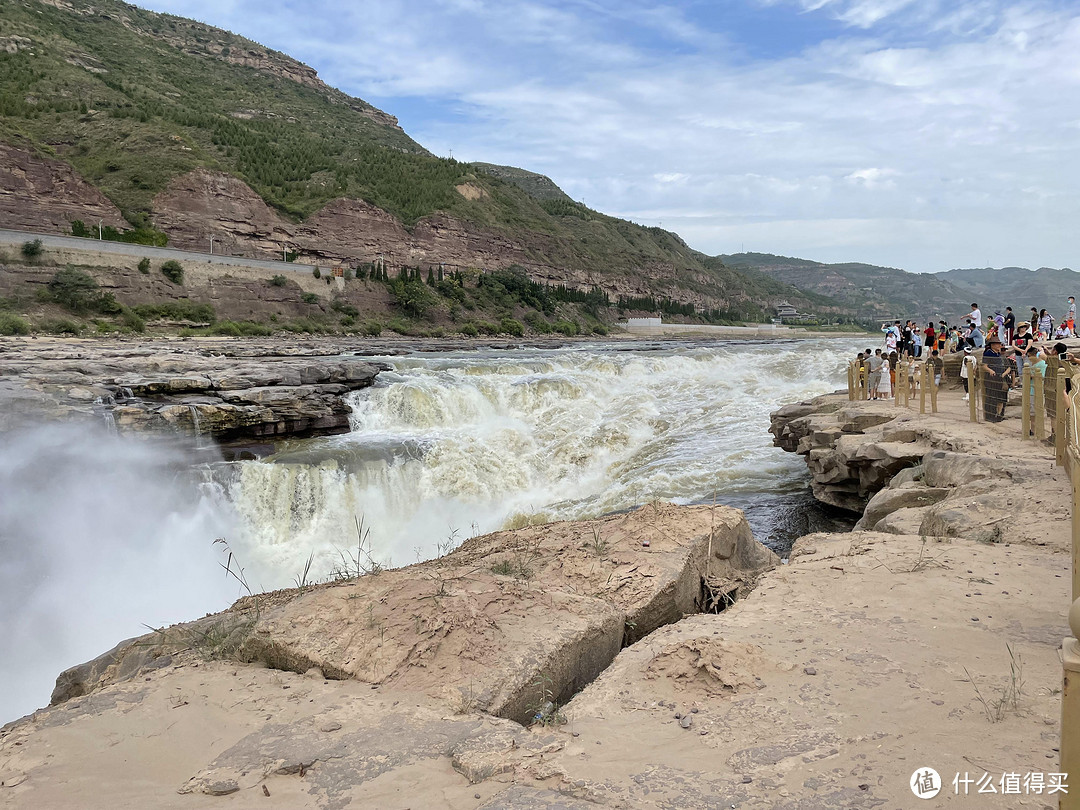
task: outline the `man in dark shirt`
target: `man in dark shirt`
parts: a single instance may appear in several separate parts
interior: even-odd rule
[[[1004,319],[1005,334],[1004,339],[1006,345],[1010,344],[1016,332],[1016,319],[1011,306],[1006,308]]]

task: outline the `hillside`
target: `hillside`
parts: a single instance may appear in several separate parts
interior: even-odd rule
[[[171,15],[154,13],[114,0],[27,0],[0,7],[0,219],[11,227],[68,232],[74,219],[110,227],[134,240],[205,251],[212,238],[216,251],[259,258],[286,256],[305,262],[384,263],[394,272],[403,266],[500,269],[522,267],[534,280],[584,289],[599,285],[613,298],[668,298],[728,317],[764,318],[778,299],[800,297],[791,287],[766,287],[693,252],[675,234],[610,217],[574,202],[545,177],[523,170],[435,158],[404,133],[392,116],[324,84],[311,68],[240,36]]]
[[[1010,304],[1018,313],[1027,314],[1030,307],[1047,308],[1056,319],[1068,310],[1068,295],[1080,296],[1080,273],[1067,268],[1058,269],[1042,267],[1037,270],[1017,267],[997,268],[956,269],[936,274],[937,277],[967,292],[972,301],[986,302],[986,307],[999,308]]]
[[[726,264],[738,271],[756,271],[777,281],[797,287],[809,294],[824,296],[856,311],[863,318],[893,318],[946,319],[953,321],[969,309],[972,294],[937,274],[917,274],[898,269],[859,263],[828,264],[809,260],[759,253],[742,253],[718,257]]]

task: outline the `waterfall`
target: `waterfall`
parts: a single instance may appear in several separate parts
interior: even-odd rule
[[[199,412],[197,407],[193,404],[189,404],[188,407],[191,418],[193,435],[194,435],[197,449],[201,449],[204,447],[203,434],[201,429]]]
[[[768,412],[796,399],[837,389],[849,357],[862,348],[847,340],[820,340],[795,343],[659,344],[650,348],[576,347],[571,350],[530,350],[433,354],[386,358],[396,369],[380,375],[376,386],[351,394],[353,433],[292,444],[272,458],[229,464],[227,492],[247,528],[248,555],[283,586],[315,551],[314,571],[328,571],[352,540],[354,518],[363,516],[372,529],[374,552],[381,561],[400,565],[431,556],[446,539],[539,521],[593,517],[662,498],[684,503],[743,493],[780,492],[804,486],[804,461],[771,446]]]

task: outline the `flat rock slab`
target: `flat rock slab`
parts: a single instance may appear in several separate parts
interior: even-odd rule
[[[62,674],[59,681],[78,686],[57,690],[57,701],[136,674],[152,664],[155,655],[167,655],[213,628],[239,659],[301,674],[315,669],[327,678],[357,680],[382,688],[423,694],[453,710],[479,711],[527,723],[545,714],[545,703],[560,704],[596,677],[623,647],[655,629],[745,592],[761,572],[774,565],[777,556],[754,540],[742,512],[729,507],[654,505],[593,521],[564,522],[476,537],[445,557],[404,568],[346,578],[337,583],[247,597],[225,613],[155,633]]]
[[[93,342],[12,341],[0,356],[0,431],[42,419],[108,419],[121,431],[213,436],[221,440],[348,431],[350,408],[343,398],[347,393],[371,385],[384,365],[341,355],[348,350],[344,345],[325,343],[307,347],[270,339],[258,342],[211,343],[177,340],[140,344]]]

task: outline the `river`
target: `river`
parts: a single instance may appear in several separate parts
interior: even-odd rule
[[[416,354],[381,359],[393,366],[373,387],[351,394],[351,433],[280,444],[275,455],[255,461],[224,462],[190,446],[111,435],[103,429],[53,425],[5,438],[0,454],[0,627],[6,650],[0,658],[0,723],[45,704],[58,671],[100,654],[124,638],[225,607],[243,592],[218,564],[226,560],[214,539],[224,538],[253,589],[290,587],[311,557],[309,581],[326,577],[356,549],[356,520],[370,528],[370,552],[382,565],[401,565],[428,558],[472,535],[533,522],[593,517],[660,499],[681,503],[714,502],[747,508],[756,535],[783,550],[783,542],[828,520],[807,498],[805,463],[771,445],[767,414],[781,405],[841,387],[847,360],[861,345],[852,338],[775,342],[612,341],[549,349],[518,349]]]

